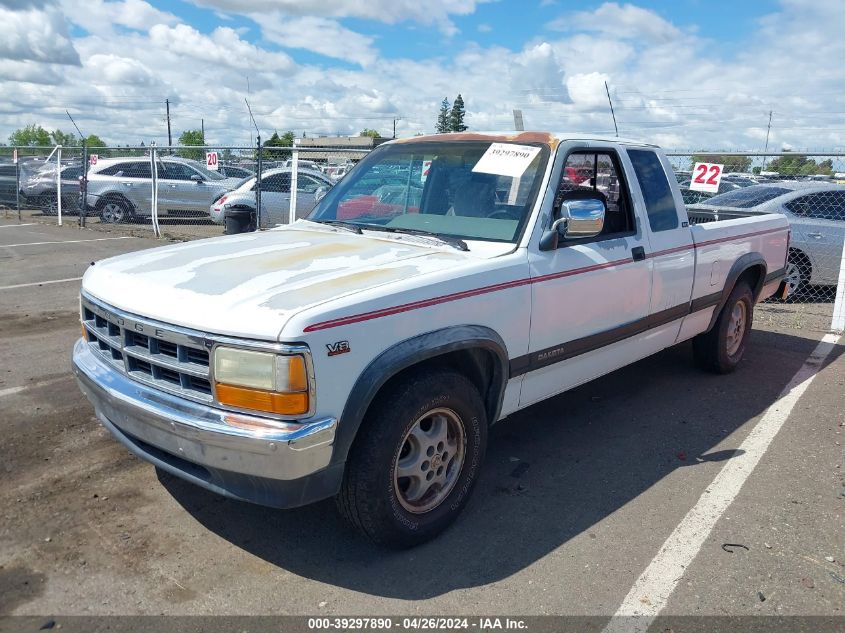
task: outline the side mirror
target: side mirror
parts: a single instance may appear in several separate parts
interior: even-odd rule
[[[606,207],[604,202],[596,197],[570,200],[561,204],[561,215],[568,218],[565,235],[565,239],[578,239],[591,238],[600,234],[603,229]]]
[[[324,198],[327,193],[328,189],[324,186],[320,186],[314,191],[315,202],[319,202]]]
[[[204,181],[203,177],[197,174],[194,174],[190,176],[191,180],[197,183],[200,183]]]
[[[605,203],[599,198],[586,197],[569,200],[560,204],[560,218],[555,220],[549,230],[545,231],[541,237],[539,247],[541,251],[554,250],[558,248],[560,240],[583,239],[594,237],[600,234],[603,228],[606,209]]]

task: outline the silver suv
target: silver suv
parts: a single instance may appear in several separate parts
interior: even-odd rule
[[[95,210],[104,222],[113,223],[130,221],[134,219],[150,217],[152,213],[151,169],[149,156],[102,159],[88,171],[86,208]],[[156,161],[158,182],[158,215],[207,216],[211,204],[226,192],[242,183],[243,178],[226,178],[215,172],[208,170],[197,161],[174,157],[164,157]]]

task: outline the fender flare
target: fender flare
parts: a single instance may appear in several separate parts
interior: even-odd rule
[[[370,363],[358,377],[344,406],[338,426],[331,463],[345,462],[349,451],[368,409],[381,388],[398,373],[419,363],[455,351],[474,349],[481,349],[492,353],[497,361],[493,363],[493,377],[488,394],[481,394],[487,408],[490,425],[499,417],[508,376],[508,357],[504,340],[493,330],[484,326],[470,325],[459,325],[425,333],[403,341],[387,349],[374,359]]]
[[[756,286],[752,288],[752,292],[755,303],[764,285],[767,272],[767,264],[765,258],[759,253],[753,252],[744,254],[735,261],[728,274],[718,303],[715,308],[709,325],[707,331],[711,330],[723,308],[727,302],[738,280],[745,272],[754,267],[761,267],[762,271],[757,282]]]

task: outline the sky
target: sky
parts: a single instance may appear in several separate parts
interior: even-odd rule
[[[471,130],[513,130],[513,109],[522,109],[526,129],[615,134],[605,84],[613,102],[620,136],[656,143],[670,149],[763,150],[771,111],[770,149],[845,151],[845,2],[838,0],[642,0],[627,3],[579,0],[53,0],[0,0],[0,92],[0,143],[15,129],[31,123],[72,132],[66,109],[85,134],[96,134],[110,144],[167,143],[165,100],[169,100],[173,138],[204,123],[207,143],[247,145],[255,135],[244,99],[248,99],[262,136],[293,130],[297,136],[354,135],[368,127],[385,136],[404,136],[433,132],[440,103],[461,93],[467,107],[466,123]]]

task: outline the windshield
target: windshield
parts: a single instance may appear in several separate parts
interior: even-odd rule
[[[191,166],[195,169],[199,171],[207,180],[224,180],[226,177],[215,171],[210,170],[197,161],[191,161]]]
[[[750,208],[764,203],[786,193],[788,193],[792,190],[786,188],[767,185],[756,185],[744,188],[738,189],[714,196],[705,202],[707,205],[738,208]]]
[[[475,240],[515,242],[528,218],[539,189],[549,153],[547,146],[506,143],[441,141],[386,145],[371,153],[327,194],[307,218],[313,222],[339,221],[361,227],[385,230],[432,233],[437,235]]]

